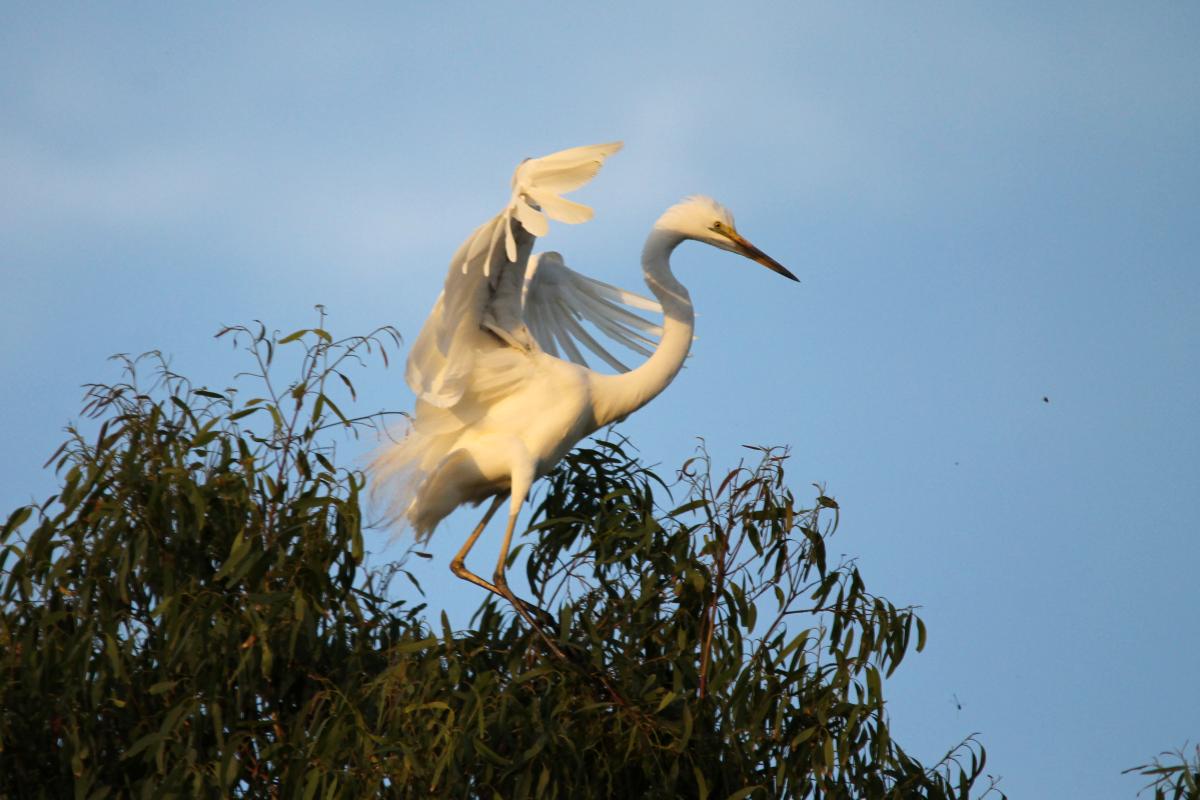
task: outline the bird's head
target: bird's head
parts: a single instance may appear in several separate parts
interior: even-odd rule
[[[711,198],[703,196],[693,196],[686,199],[667,210],[656,223],[656,228],[673,232],[685,238],[705,243],[743,256],[759,263],[781,275],[795,281],[799,280],[790,271],[745,239],[737,230],[731,212]]]

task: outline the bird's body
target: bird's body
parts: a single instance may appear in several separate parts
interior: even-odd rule
[[[794,280],[794,275],[739,236],[729,212],[709,198],[692,197],[664,212],[648,236],[642,256],[643,275],[657,302],[586,277],[568,268],[557,252],[531,256],[533,239],[548,229],[543,213],[566,223],[589,220],[592,210],[558,196],[585,184],[620,143],[576,148],[522,163],[514,175],[511,201],[501,213],[476,229],[453,257],[443,291],[410,352],[405,378],[418,398],[410,429],[402,440],[383,449],[372,465],[376,493],[387,497],[393,516],[408,523],[422,537],[459,505],[497,498],[451,565],[456,574],[508,598],[531,623],[527,606],[514,598],[504,582],[504,566],[517,514],[534,481],[549,471],[582,437],[643,407],[670,383],[684,363],[693,339],[694,311],[688,291],[672,274],[669,259],[676,246],[690,238],[747,256]],[[509,521],[493,585],[465,569],[464,558],[505,495],[510,497]],[[630,372],[580,322],[649,358]],[[619,372],[607,375],[587,368],[582,350],[588,350]],[[640,310],[663,313],[661,326],[635,313]]]
[[[440,520],[463,503],[478,503],[491,496],[511,493],[514,470],[519,484],[525,472],[529,483],[546,474],[575,443],[599,427],[594,413],[591,377],[585,368],[539,351],[522,352],[504,345],[481,355],[476,369],[482,374],[503,375],[504,383],[493,395],[468,393],[455,410],[470,414],[471,424],[455,425],[455,414],[428,408],[419,414],[408,446],[444,456],[420,479],[407,510],[407,519],[419,535],[429,535]],[[422,422],[436,419],[428,434],[421,431]],[[441,433],[438,424],[444,419],[449,423]],[[513,469],[517,464],[527,465],[525,470]]]

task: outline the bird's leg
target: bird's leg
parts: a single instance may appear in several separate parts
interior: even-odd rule
[[[514,507],[510,514],[506,531],[493,580],[498,592],[505,596],[524,619],[539,635],[553,654],[575,668],[597,680],[606,690],[618,705],[629,706],[627,702],[602,670],[597,670],[588,661],[587,654],[574,645],[568,647],[570,656],[560,648],[532,618],[531,612],[535,610],[549,621],[548,626],[551,630],[558,630],[557,624],[547,612],[535,606],[531,606],[518,599],[508,587],[505,575],[507,556],[516,522],[519,505],[514,502]]]
[[[465,559],[468,554],[506,497],[502,494],[495,498],[482,519],[462,547],[451,561],[450,568],[455,575],[512,602],[510,598],[511,592],[506,593],[465,567]],[[516,597],[515,604],[525,607],[529,612],[540,616],[545,624],[555,625],[553,617],[537,606]]]
[[[510,492],[510,512],[494,575],[492,590],[506,598],[518,613],[543,640],[549,650],[557,657],[574,668],[596,679],[606,690],[618,705],[628,706],[628,702],[620,694],[604,672],[596,670],[590,663],[586,653],[573,646],[568,648],[571,655],[567,655],[546,633],[546,628],[558,632],[557,623],[546,611],[518,599],[508,586],[505,573],[509,551],[520,508],[531,486],[534,475],[533,465],[522,444],[516,443],[512,465]],[[534,612],[547,621],[544,629],[533,618]],[[485,524],[498,506],[498,501],[493,505],[484,521]],[[478,535],[478,529],[460,555],[465,557],[465,551]]]
[[[450,570],[458,577],[473,583],[499,596],[505,596],[496,587],[481,577],[470,571],[465,567],[465,558],[474,545],[493,516],[503,502],[505,498],[502,493],[495,498],[482,519],[462,547],[450,562]]]
[[[570,661],[550,637],[546,633],[542,626],[533,619],[534,610],[548,620],[551,627],[555,627],[553,619],[548,613],[538,607],[528,604],[516,597],[507,584],[505,572],[508,553],[518,514],[515,508],[510,514],[493,579],[496,591],[507,599],[527,623],[539,634],[553,654],[565,661]],[[519,508],[518,504],[513,504]]]

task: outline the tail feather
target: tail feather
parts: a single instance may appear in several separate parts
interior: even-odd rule
[[[370,499],[375,507],[381,509],[383,524],[399,533],[411,528],[419,539],[429,536],[436,521],[430,526],[428,514],[419,514],[418,499],[429,476],[451,449],[457,434],[427,434],[410,425],[403,437],[397,442],[386,445],[379,449],[367,470],[371,478]]]

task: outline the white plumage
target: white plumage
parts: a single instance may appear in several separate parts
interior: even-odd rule
[[[371,465],[374,494],[384,499],[393,518],[410,524],[419,536],[426,536],[457,506],[495,497],[491,507],[451,564],[454,573],[509,599],[531,624],[530,607],[514,597],[504,581],[504,567],[517,515],[533,481],[547,472],[579,439],[641,407],[665,388],[681,367],[691,345],[694,316],[689,294],[670,272],[669,255],[683,240],[697,240],[746,256],[795,281],[795,276],[737,234],[731,213],[707,197],[692,197],[666,211],[654,226],[643,250],[643,275],[656,301],[571,271],[557,252],[531,256],[534,238],[548,232],[547,218],[573,224],[590,220],[592,209],[560,196],[587,183],[620,142],[574,148],[520,164],[513,177],[511,199],[502,211],[474,231],[453,256],[442,292],[410,351],[405,378],[418,399],[410,428],[402,440],[384,447]],[[509,519],[493,585],[464,568],[464,558],[506,495],[510,497]],[[649,359],[632,371],[584,326]],[[585,353],[598,358],[619,374],[604,374],[588,369]],[[662,326],[637,313],[663,314]]]

